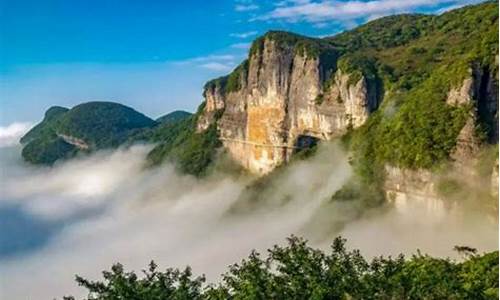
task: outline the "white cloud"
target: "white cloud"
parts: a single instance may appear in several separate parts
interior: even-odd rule
[[[251,45],[251,43],[236,43],[231,45],[231,48],[240,49],[249,49]]]
[[[248,181],[225,176],[221,174],[202,180],[176,174],[170,164],[151,170],[144,170],[138,162],[143,161],[147,154],[147,148],[140,147],[114,152],[106,152],[64,163],[54,169],[46,168],[34,170],[23,165],[17,165],[26,172],[17,169],[0,175],[0,201],[15,201],[30,213],[52,220],[63,219],[80,212],[94,211],[87,218],[76,221],[72,219],[45,246],[30,254],[1,261],[0,276],[0,294],[8,299],[51,299],[75,292],[78,299],[84,291],[74,283],[74,273],[95,279],[114,262],[119,261],[136,270],[143,268],[152,258],[162,266],[182,267],[189,263],[197,273],[206,273],[210,280],[216,280],[230,263],[236,262],[254,248],[262,250],[280,241],[292,233],[298,233],[319,205],[344,183],[351,172],[345,156],[338,148],[328,147],[318,153],[318,158],[307,162],[299,163],[281,178],[279,188],[262,203],[262,212],[241,212],[239,217],[229,216],[227,211],[239,198]],[[95,189],[83,178],[92,178],[101,181],[101,188]],[[30,289],[24,288],[25,276],[30,273]],[[78,193],[84,185],[88,187],[88,193]],[[281,202],[284,198],[288,199],[285,205]],[[325,159],[332,155],[331,161]]]
[[[239,33],[233,33],[229,35],[232,37],[243,38],[247,38],[255,35],[258,34],[258,31],[251,31],[247,32]]]
[[[236,5],[235,6],[235,10],[239,12],[251,11],[259,9],[259,6],[255,4],[247,4],[249,5],[243,4],[238,4]]]
[[[366,18],[370,16],[393,14],[400,13],[423,8],[432,8],[441,5],[452,5],[456,7],[478,2],[477,0],[406,0],[408,1],[394,0],[350,1],[321,1],[301,0],[299,1],[290,1],[286,3],[280,2],[281,6],[277,7],[271,11],[257,18],[261,20],[282,20],[290,22],[304,21],[316,23],[320,23],[329,20],[348,20],[358,18]]]
[[[226,72],[231,70],[236,65],[235,61],[237,61],[240,57],[235,55],[227,54],[222,54],[220,55],[210,55],[191,58],[179,61],[172,62],[173,64],[180,65],[188,65],[201,68],[212,71],[221,72]]]
[[[225,54],[223,55],[209,55],[190,58],[184,60],[176,61],[172,62],[175,64],[182,64],[199,63],[203,62],[222,61],[232,61],[236,59],[235,55]]]
[[[71,216],[80,211],[95,208],[105,204],[110,194],[114,193],[118,187],[130,184],[130,174],[138,174],[144,165],[144,153],[150,150],[151,146],[136,146],[128,149],[119,149],[115,151],[103,151],[88,157],[79,157],[65,163],[56,164],[52,167],[43,167],[30,169],[22,176],[14,178],[0,176],[4,184],[0,188],[1,195],[8,199],[19,199],[28,212],[40,218],[52,220],[63,219]]]
[[[201,63],[200,67],[211,70],[216,71],[229,71],[233,68],[234,64],[227,63],[213,62],[210,62],[202,64]]]
[[[354,218],[360,208],[350,202],[332,203],[329,199],[352,174],[346,155],[333,144],[322,144],[316,155],[305,161],[297,162],[276,178],[274,190],[260,199],[257,210],[248,209],[229,215],[228,210],[236,203],[247,185],[247,180],[218,174],[203,180],[177,174],[170,165],[146,170],[140,164],[149,152],[147,147],[135,147],[115,152],[102,152],[51,168],[29,168],[25,165],[16,165],[16,169],[0,172],[0,201],[15,201],[25,210],[47,219],[55,220],[83,212],[94,211],[86,218],[67,222],[47,244],[31,253],[2,260],[0,271],[0,294],[6,299],[54,299],[71,293],[80,298],[86,293],[74,281],[74,273],[94,280],[101,277],[100,272],[119,260],[127,269],[142,270],[152,258],[163,268],[191,265],[196,274],[205,273],[211,282],[216,281],[229,264],[237,262],[252,249],[262,251],[293,233],[309,238],[312,246],[326,248],[334,236],[341,234],[348,239],[349,245],[361,249],[363,254],[370,256],[384,254],[413,253],[417,248],[432,255],[449,256],[454,245],[470,245],[482,251],[498,248],[498,223],[485,217],[478,212],[479,202],[473,201],[474,209],[460,209],[459,205],[451,205],[451,212],[431,201],[407,201],[403,209],[390,205],[379,211],[373,211],[361,219]],[[26,274],[30,275],[30,287],[26,288]],[[331,225],[341,223],[344,227],[339,229]]]
[[[19,139],[32,127],[32,123],[22,123],[16,122],[4,127],[0,126],[0,148],[3,147],[11,146],[15,145],[19,143]]]

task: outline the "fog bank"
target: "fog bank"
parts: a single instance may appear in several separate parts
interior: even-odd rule
[[[143,169],[143,161],[150,147],[141,145],[114,151],[105,151],[59,164],[52,168],[28,166],[19,160],[19,147],[0,148],[0,163],[5,167],[0,180],[0,211],[14,208],[23,219],[40,225],[25,227],[45,238],[35,245],[29,244],[20,251],[0,253],[0,298],[13,299],[50,299],[69,294],[80,296],[85,292],[73,283],[74,273],[97,280],[101,271],[107,269],[115,262],[122,262],[127,269],[142,270],[152,258],[163,268],[191,265],[196,274],[206,273],[209,281],[216,281],[229,264],[239,261],[253,249],[262,251],[277,243],[282,243],[289,234],[298,234],[310,239],[314,246],[326,248],[336,235],[341,234],[348,239],[348,246],[358,248],[367,256],[384,254],[413,253],[418,249],[431,254],[443,256],[453,255],[452,247],[458,244],[476,247],[481,251],[496,249],[498,242],[497,221],[456,208],[439,217],[416,203],[408,212],[403,213],[389,207],[368,212],[361,218],[351,218],[348,211],[360,209],[347,202],[330,205],[329,210],[321,214],[325,225],[330,220],[344,219],[346,224],[338,231],[306,226],[336,191],[353,175],[345,154],[334,144],[322,145],[314,157],[294,164],[281,174],[275,192],[262,202],[258,210],[234,215],[228,212],[250,181],[219,174],[200,180],[189,176],[177,174],[171,164],[148,170]],[[0,234],[12,242],[20,238],[0,229]],[[277,203],[285,194],[288,201]]]

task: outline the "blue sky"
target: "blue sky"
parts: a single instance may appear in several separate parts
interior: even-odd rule
[[[201,89],[206,80],[227,73],[245,57],[249,44],[253,39],[271,29],[287,30],[318,37],[331,35],[378,17],[395,13],[412,12],[437,13],[479,0],[413,0],[339,1],[289,0],[265,1],[243,0],[203,1],[119,0],[0,0],[0,126],[17,121],[37,122],[49,105],[71,106],[88,100],[110,100],[127,104],[152,117],[177,109],[194,110],[202,100]]]

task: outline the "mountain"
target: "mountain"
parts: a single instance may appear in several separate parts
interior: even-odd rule
[[[179,121],[181,121],[191,116],[192,114],[188,112],[180,110],[177,110],[160,117],[155,120],[158,123],[166,124],[175,123]]]
[[[209,81],[204,88],[205,106],[198,119],[197,131],[201,132],[216,124],[223,147],[237,163],[254,173],[261,175],[270,173],[277,167],[291,160],[294,154],[305,145],[314,145],[319,141],[341,138],[352,157],[352,162],[364,190],[393,197],[409,193],[436,196],[448,186],[465,186],[477,181],[495,182],[498,165],[494,158],[498,148],[498,2],[488,2],[454,10],[437,16],[416,14],[385,17],[332,37],[318,39],[280,31],[271,31],[253,42],[247,59],[228,75]],[[465,173],[471,176],[470,181],[463,183],[460,175]],[[476,171],[481,164],[488,166],[485,172]],[[340,192],[339,197],[354,194],[347,190]],[[444,175],[443,169],[456,171]]]
[[[201,133],[195,132],[199,113],[193,114],[183,111],[174,111],[154,121],[129,107],[117,103],[107,102],[88,102],[76,106],[71,109],[56,106],[48,109],[43,120],[21,138],[21,142],[24,146],[22,152],[23,159],[31,163],[52,165],[55,161],[72,157],[79,153],[89,153],[93,151],[141,142],[158,144],[148,155],[148,166],[155,166],[167,161],[174,162],[180,171],[199,176],[203,175],[211,164],[215,161],[216,151],[220,146],[216,125]]]
[[[117,103],[107,102],[88,102],[76,106],[71,109],[59,107],[51,107],[46,113],[44,119],[20,139],[24,146],[22,154],[25,160],[34,163],[50,164],[61,158],[70,157],[81,151],[85,152],[118,146],[128,140],[130,136],[143,130],[151,128],[156,125],[156,122],[129,107]]]
[[[282,31],[271,31],[255,40],[246,59],[228,75],[207,82],[203,93],[205,100],[193,116],[179,111],[153,121],[128,108],[117,118],[105,114],[98,104],[88,106],[87,114],[76,107],[68,111],[63,108],[53,108],[48,111],[45,119],[22,139],[28,143],[23,152],[27,161],[53,161],[55,157],[71,156],[75,150],[83,151],[140,141],[157,143],[148,157],[149,165],[157,165],[165,161],[174,161],[182,171],[196,175],[204,175],[215,160],[220,148],[239,165],[257,175],[265,175],[292,159],[296,153],[326,140],[340,139],[351,155],[353,167],[360,183],[350,183],[337,196],[341,198],[356,194],[349,189],[360,184],[369,194],[366,198],[382,194],[390,196],[421,191],[435,195],[454,186],[464,186],[455,174],[435,175],[436,171],[447,169],[472,175],[470,182],[487,179],[489,187],[498,173],[495,155],[498,151],[498,2],[487,2],[461,8],[439,15],[408,14],[385,17],[332,37],[313,38]]]

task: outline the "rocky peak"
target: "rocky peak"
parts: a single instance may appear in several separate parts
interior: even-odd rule
[[[351,75],[337,68],[338,52],[326,41],[283,32],[270,32],[253,42],[248,59],[239,66],[229,75],[207,83],[204,93],[206,104],[198,122],[198,131],[204,131],[212,122],[218,122],[220,137],[224,144],[235,160],[253,172],[261,174],[269,172],[275,167],[288,160],[296,149],[298,137],[312,137],[316,139],[327,139],[344,134],[348,128],[361,126],[376,107],[374,96],[369,93],[367,82],[363,76],[353,81]]]

